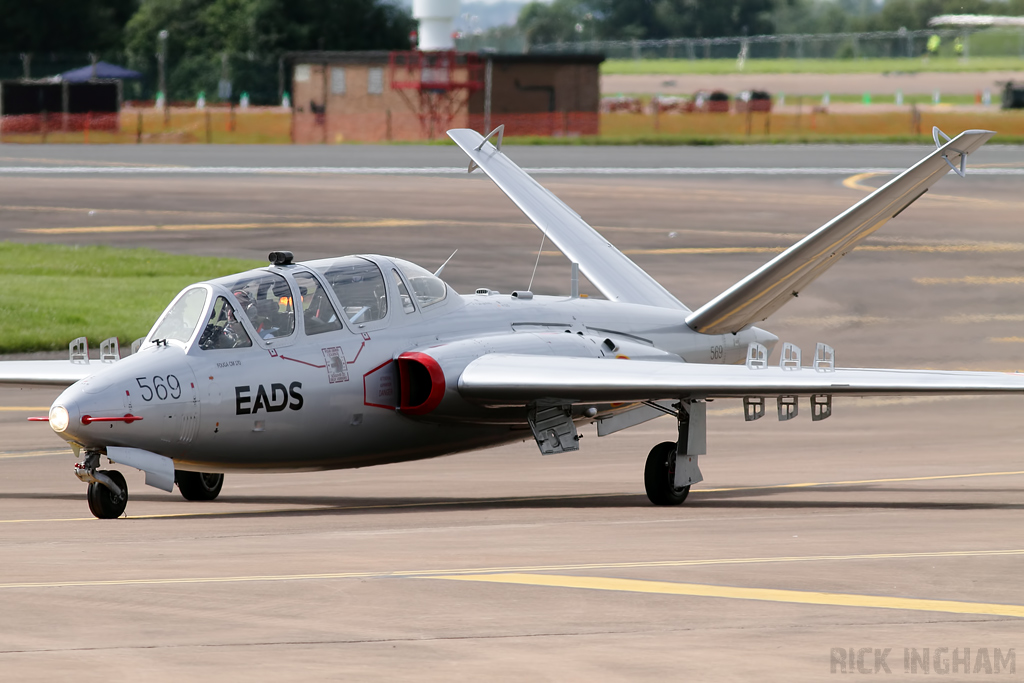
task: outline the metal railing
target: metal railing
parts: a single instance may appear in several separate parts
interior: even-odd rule
[[[1024,57],[1024,29],[1010,28],[954,29],[908,30],[855,33],[809,34],[785,34],[699,38],[678,38],[643,40],[581,41],[530,45],[529,51],[533,53],[569,54],[574,53],[600,53],[609,58],[630,59],[736,59],[741,55],[746,59],[813,58],[902,58],[919,57],[926,53],[929,39],[937,35],[940,40],[939,54],[949,56],[991,56]],[[956,48],[957,40],[962,46],[961,51]]]

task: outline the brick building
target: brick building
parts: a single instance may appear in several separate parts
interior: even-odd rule
[[[492,60],[491,126],[505,123],[507,135],[596,135],[598,131],[598,114],[600,103],[600,79],[599,68],[604,55],[588,54],[553,55],[515,54],[496,54],[488,57]],[[484,91],[471,93],[468,104],[469,127],[482,129],[484,114]]]
[[[293,125],[292,138],[297,143],[336,143],[351,141],[418,140],[443,135],[443,131],[434,129],[418,115],[419,95],[415,90],[400,90],[391,85],[415,80],[421,76],[402,65],[392,67],[387,50],[356,52],[309,52],[288,54],[292,78]],[[598,133],[599,65],[604,57],[597,55],[493,55],[480,55],[480,61],[492,60],[492,125],[506,124],[506,134],[594,134]],[[484,127],[484,89],[458,88],[453,95],[451,127]],[[454,82],[481,81],[463,55],[454,64],[449,78]]]

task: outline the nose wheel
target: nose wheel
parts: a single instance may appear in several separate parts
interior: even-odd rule
[[[97,452],[87,452],[84,461],[75,465],[75,474],[82,481],[89,484],[87,494],[88,506],[95,517],[102,519],[111,519],[119,517],[124,513],[128,499],[128,487],[122,474],[115,470],[98,470],[101,453]]]
[[[103,475],[116,485],[120,489],[117,493],[105,483],[98,481],[89,484],[87,496],[90,510],[95,517],[102,519],[114,519],[120,517],[125,511],[128,499],[128,490],[125,479],[118,470],[101,470],[96,474]]]

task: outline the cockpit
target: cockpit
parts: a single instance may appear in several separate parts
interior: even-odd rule
[[[349,325],[376,321],[385,318],[388,312],[387,292],[383,275],[377,265],[370,261],[356,257],[347,257],[332,261],[327,267],[321,266],[316,268],[322,275],[334,292],[340,303],[346,319]]]
[[[300,330],[306,337],[348,329],[354,333],[379,328],[393,323],[393,317],[430,311],[448,298],[449,288],[442,280],[423,268],[405,260],[349,256],[251,271],[222,278],[187,288],[167,308],[147,337],[148,342],[171,342],[187,348],[192,344],[204,351],[250,347],[257,341],[263,346],[287,344],[296,338]]]

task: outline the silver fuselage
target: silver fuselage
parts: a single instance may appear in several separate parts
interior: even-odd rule
[[[703,335],[685,325],[686,311],[584,298],[538,296],[530,298],[492,293],[461,296],[450,290],[444,301],[408,312],[393,303],[383,319],[308,336],[298,315],[293,335],[266,341],[253,334],[254,344],[246,348],[203,350],[197,342],[198,332],[187,342],[158,344],[148,337],[138,352],[69,387],[54,403],[68,409],[69,425],[61,437],[90,451],[112,446],[134,447],[171,457],[179,469],[217,472],[252,469],[286,471],[347,468],[433,457],[530,438],[526,406],[484,407],[464,399],[459,392],[459,376],[468,363],[488,353],[581,357],[624,357],[668,362],[741,363],[751,342],[773,345],[776,337],[753,326],[735,335]],[[577,420],[584,421],[630,407],[604,404],[587,416],[580,405]],[[264,268],[286,277],[297,301],[302,297],[290,273],[302,265]],[[401,365],[405,358],[423,360],[444,378],[417,366],[406,376]],[[216,281],[202,285],[209,289],[208,310],[215,297],[228,294]],[[141,418],[130,422],[100,422],[82,418],[126,416]],[[385,273],[393,267],[388,257],[369,256]],[[388,282],[388,299],[400,301],[394,282]]]

